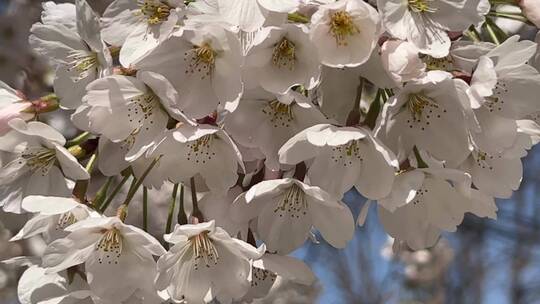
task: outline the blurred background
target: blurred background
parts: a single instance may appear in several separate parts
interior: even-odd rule
[[[294,254],[312,267],[320,280],[313,286],[309,287],[286,283],[265,299],[257,300],[256,303],[294,304],[311,303],[338,304],[368,304],[389,303],[412,304],[507,304],[527,304],[540,303],[540,204],[538,200],[540,189],[540,148],[535,148],[524,160],[524,178],[520,190],[509,200],[498,200],[499,212],[497,221],[479,219],[468,215],[456,233],[448,234],[432,249],[415,252],[404,251],[397,255],[392,253],[392,242],[382,230],[378,222],[375,206],[371,208],[364,226],[358,229],[354,239],[345,250],[336,250],[321,240],[321,244],[308,243]],[[0,80],[25,93],[31,98],[38,97],[50,92],[51,75],[45,63],[38,60],[30,51],[27,41],[29,29],[33,23],[39,20],[42,0],[0,0]],[[44,245],[39,239],[9,244],[8,239],[25,223],[26,217],[0,214],[0,260],[21,255],[30,255],[40,251]],[[16,284],[22,269],[13,269],[0,265],[0,304],[17,304]],[[500,26],[511,32],[518,32],[525,38],[534,37],[535,29],[507,20],[498,20]],[[344,199],[357,216],[365,200],[356,193],[351,192]],[[102,12],[110,0],[87,0],[97,11]],[[64,128],[62,117],[52,117],[58,128]],[[75,130],[65,129],[69,133]]]

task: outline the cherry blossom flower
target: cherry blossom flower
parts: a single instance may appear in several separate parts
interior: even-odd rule
[[[208,125],[201,125],[195,126],[184,124],[177,128],[166,131],[164,136],[150,152],[150,157],[163,155],[158,164],[153,170],[153,174],[157,175],[176,183],[181,182],[187,182],[190,178],[200,174],[211,191],[220,193],[224,193],[235,184],[238,178],[238,168],[244,168],[240,152],[228,135],[222,129]],[[177,166],[179,163],[183,164],[180,171]]]
[[[175,103],[178,94],[171,85],[163,76],[150,72],[137,72],[137,77],[117,75],[105,77],[92,82],[88,87],[84,100],[86,108],[78,114],[80,120],[85,121],[89,131],[97,134],[101,134],[113,142],[121,142],[127,151],[126,160],[130,161],[139,157],[150,147],[155,144],[160,134],[165,131],[169,119],[169,115],[180,121],[188,122],[186,117],[176,108]]]
[[[231,216],[238,222],[247,222],[253,219],[257,220],[257,235],[266,245],[269,251],[280,254],[287,254],[300,247],[310,235],[310,230],[314,227],[321,232],[324,239],[334,247],[343,248],[352,237],[354,230],[354,223],[351,212],[347,206],[317,186],[310,186],[292,178],[285,178],[260,182],[238,197],[233,205]]]
[[[165,240],[173,245],[167,253],[160,257],[157,264],[158,272],[156,283],[159,289],[166,289],[173,301],[193,303],[210,303],[214,298],[223,303],[229,303],[233,300],[238,300],[246,294],[251,284],[248,280],[251,268],[250,260],[259,258],[264,254],[264,245],[258,249],[242,241],[230,237],[221,227],[216,227],[214,221],[204,223],[189,225],[177,225],[172,233],[165,235]]]
[[[249,69],[247,74],[255,80],[261,87],[270,92],[278,94],[284,94],[292,87],[296,85],[301,85],[308,90],[314,88],[318,83],[320,79],[320,67],[318,57],[314,46],[310,40],[306,27],[299,25],[288,24],[281,27],[266,27],[257,32],[252,45],[247,54],[246,61],[246,67]]]
[[[179,0],[115,0],[106,9],[101,20],[102,24],[101,33],[105,41],[110,44],[117,47],[122,47],[120,51],[120,61],[124,67],[130,67],[131,63],[135,62],[158,46],[162,42],[168,38],[175,30],[177,24],[183,16],[184,2]]]
[[[12,119],[8,125],[13,129],[0,138],[0,151],[5,151],[12,155],[11,161],[5,164],[0,171],[0,204],[6,212],[22,213],[21,204],[23,198],[30,195],[41,195],[64,196],[70,195],[64,176],[76,180],[89,179],[89,174],[63,146],[65,142],[64,137],[54,129],[41,122],[31,122],[27,123],[20,119]]]
[[[74,109],[81,105],[86,86],[95,79],[111,74],[112,58],[108,48],[101,38],[99,18],[85,0],[77,0],[75,8],[71,9],[68,4],[64,4],[62,9],[57,6],[45,6],[46,10],[42,23],[35,23],[31,30],[32,34],[29,39],[31,46],[36,53],[44,56],[56,65],[56,73],[54,83],[55,92],[59,97],[61,105],[66,108]],[[70,13],[75,13],[75,16],[67,17]]]
[[[378,140],[374,138],[370,131],[362,128],[344,127],[337,127],[325,124],[320,124],[304,130],[293,137],[279,150],[280,163],[292,165],[304,161],[313,160],[309,166],[307,173],[310,183],[320,187],[330,193],[340,197],[354,186],[362,195],[370,199],[376,199],[386,196],[392,188],[395,173],[398,167],[397,160],[391,151]]]
[[[379,206],[378,211],[380,220],[386,232],[396,239],[406,242],[408,246],[415,250],[423,249],[433,246],[440,236],[441,231],[455,231],[457,226],[461,223],[466,212],[471,212],[481,217],[487,217],[495,219],[497,208],[492,197],[470,188],[470,175],[461,171],[450,169],[414,169],[399,174],[396,178],[395,186],[389,196],[378,201]]]
[[[474,127],[471,122],[474,118],[467,92],[469,88],[464,81],[450,78],[449,74],[438,72],[429,72],[426,77],[418,81],[411,81],[395,96],[385,104],[384,115],[376,132],[376,136],[382,140],[392,151],[398,151],[398,160],[403,161],[412,150],[415,145],[419,148],[425,150],[437,159],[444,160],[453,165],[458,165],[470,154],[468,138],[469,127]]]
[[[64,229],[77,222],[85,219],[91,215],[97,216],[92,210],[85,205],[78,202],[71,198],[48,196],[26,196],[22,202],[22,209],[28,212],[37,213],[37,215],[26,222],[22,229],[10,240],[13,241],[29,238],[38,234],[42,234],[46,242],[50,243],[55,240],[64,237],[68,234]]]
[[[475,148],[469,157],[461,167],[472,176],[472,181],[477,188],[484,193],[495,197],[504,198],[509,198],[512,194],[512,192],[518,189],[522,179],[523,169],[520,156],[513,153],[506,153],[502,152],[495,154],[490,154]],[[515,145],[519,145],[519,147],[513,147],[511,151],[521,151],[525,149],[528,142],[516,141]]]
[[[142,230],[136,227],[122,223],[118,217],[103,217],[101,218],[89,218],[78,222],[66,228],[68,235],[49,244],[44,253],[42,265],[47,273],[55,273],[76,265],[84,264],[90,291],[104,303],[120,303],[136,293],[141,297],[142,303],[159,303],[163,300],[159,296],[153,282],[156,272],[156,263],[153,256],[160,256],[166,252],[158,241]]]
[[[479,58],[477,66],[472,76],[470,92],[471,96],[471,105],[475,111],[481,130],[471,133],[474,142],[482,153],[497,155],[514,144],[517,136],[517,120],[524,118],[528,114],[540,111],[540,106],[537,105],[535,94],[540,94],[537,88],[540,83],[540,75],[536,69],[527,64],[527,60],[534,55],[536,48],[535,43],[524,41],[518,42],[519,36],[514,36]],[[527,93],[523,92],[527,88]]]
[[[310,37],[317,48],[322,63],[332,67],[352,67],[360,65],[368,60],[377,43],[381,30],[379,15],[377,11],[367,3],[363,1],[353,0],[340,0],[333,3],[321,5],[316,13],[312,16],[311,21]]]
[[[539,90],[540,73],[534,68],[527,64],[528,60],[536,53],[536,44],[529,41],[519,41],[519,36],[512,36],[499,46],[490,51],[486,55],[479,58],[478,65],[472,77],[471,84],[471,91],[473,98],[473,102],[472,107],[476,109],[482,106],[491,113],[512,119],[519,119],[528,114],[540,111],[536,96],[540,91],[530,91],[533,90]]]
[[[397,0],[377,0],[377,6],[382,16],[384,25],[389,33],[396,38],[403,40],[407,40],[416,45],[421,52],[439,58],[447,55],[450,48],[450,40],[446,31],[462,31],[473,25],[477,25],[484,21],[484,16],[488,13],[490,6],[487,0],[460,0],[456,1],[450,0],[409,0],[405,1]]]
[[[239,39],[232,33],[214,25],[209,25],[195,30],[184,30],[181,37],[174,36],[167,40],[162,45],[139,62],[134,63],[133,67],[140,70],[148,70],[165,76],[179,93],[177,104],[189,117],[202,118],[215,111],[220,107],[230,111],[234,111],[243,92],[243,86],[240,69],[243,59],[241,55]]]

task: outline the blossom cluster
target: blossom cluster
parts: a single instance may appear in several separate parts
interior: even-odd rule
[[[48,245],[40,257],[17,257],[6,262],[28,267],[19,283],[20,303],[173,303],[248,302],[266,295],[282,281],[311,285],[316,278],[304,263],[288,255],[310,240],[344,248],[364,221],[371,205],[375,203],[381,224],[400,246],[416,250],[433,247],[445,231],[455,231],[466,213],[496,219],[495,198],[509,198],[522,182],[522,159],[540,139],[540,60],[535,42],[507,36],[492,20],[495,15],[537,24],[538,8],[521,0],[523,14],[500,15],[488,0],[192,0],[114,0],[100,17],[85,0],[75,0],[75,4],[44,2],[41,21],[32,26],[29,42],[34,52],[48,62],[55,71],[54,93],[34,100],[0,82],[0,205],[5,212],[34,214],[12,241],[41,235]],[[164,236],[148,233],[148,216],[153,210],[148,190],[173,191]],[[40,121],[40,114],[61,109],[71,111],[71,121],[81,133],[70,141],[51,126]],[[355,217],[341,198],[351,190],[369,199]],[[127,213],[136,212],[130,203],[137,192],[143,191],[143,223],[126,223]],[[131,184],[124,199],[117,195],[129,180]],[[110,212],[112,201],[119,202],[117,212]]]

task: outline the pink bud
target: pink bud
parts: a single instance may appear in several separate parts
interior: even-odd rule
[[[540,0],[520,0],[519,2],[519,6],[520,6],[523,13],[527,18],[530,21],[537,27],[540,27]]]
[[[4,107],[0,108],[0,136],[10,130],[9,124],[8,126],[9,121],[15,118],[19,118],[23,119],[27,121],[33,119],[34,115],[33,113],[23,112],[32,107],[32,103],[26,101],[22,102],[15,102],[8,105]]]

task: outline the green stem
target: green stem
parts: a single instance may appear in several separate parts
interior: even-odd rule
[[[99,209],[101,213],[105,212],[105,211],[108,207],[112,201],[119,192],[123,186],[127,181],[129,179],[130,175],[126,175],[116,187],[114,188],[112,193],[111,194],[105,201],[101,206]]]
[[[147,187],[143,187],[143,230],[146,232],[148,232],[148,191]]]
[[[507,37],[506,33],[503,32],[490,18],[486,18],[486,20],[483,26],[489,35],[493,43],[500,45]]]
[[[92,155],[87,163],[87,164],[85,168],[90,175],[92,173],[95,166],[95,165],[97,158],[97,152]]]
[[[469,29],[464,32],[464,33],[471,41],[476,42],[481,42],[481,38],[480,35],[474,26],[470,26]]]
[[[184,203],[184,185],[182,184],[180,188],[179,208],[179,209],[177,217],[178,224],[183,225],[187,224],[188,222],[187,217],[185,212]]]
[[[166,226],[165,233],[168,234],[171,232],[172,222],[174,212],[176,205],[176,200],[178,192],[179,185],[178,183],[174,184],[174,185],[171,197],[170,207],[169,208],[167,221]]]
[[[510,5],[518,5],[518,1],[516,0],[489,0],[490,4],[495,5],[505,4]]]
[[[88,132],[83,132],[85,133],[82,133],[76,137],[70,140],[66,143],[66,147],[70,147],[73,146],[78,145],[87,140],[92,134]]]
[[[420,168],[428,168],[428,166],[425,162],[421,157],[419,152],[416,146],[415,146],[413,150],[417,161],[417,167]]]
[[[525,23],[529,25],[534,26],[535,25],[531,22],[524,16],[520,13],[503,12],[491,11],[490,11],[488,15],[488,16],[495,17],[503,18],[513,20],[519,21]]]
[[[127,207],[133,198],[136,193],[138,189],[144,181],[146,177],[159,161],[163,155],[159,155],[161,156],[156,157],[153,161],[147,168],[141,176],[136,182],[130,189],[126,198],[124,201],[123,205]]]
[[[192,216],[197,218],[200,221],[198,222],[203,222],[203,215],[198,206],[198,202],[196,188],[195,181],[194,177],[191,177],[190,181],[191,193],[193,208]]]
[[[129,194],[134,188],[137,182],[137,179],[134,175],[133,178],[127,193]]]
[[[92,202],[92,204],[97,211],[102,204],[106,197],[109,188],[114,178],[115,177],[108,177],[106,181],[102,186],[97,192]]]

